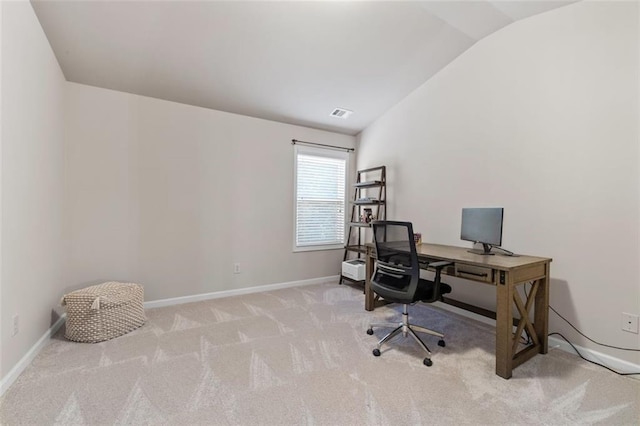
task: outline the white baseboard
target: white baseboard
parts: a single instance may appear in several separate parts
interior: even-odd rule
[[[605,365],[610,368],[621,373],[640,372],[640,365],[636,364],[574,344],[576,348],[584,358]],[[464,316],[495,327],[496,321],[490,318],[440,302],[436,302],[432,304],[444,310]],[[551,336],[549,339],[549,349],[556,348],[572,354],[577,355],[575,351],[565,340]],[[628,376],[635,378],[640,380],[640,376]]]
[[[209,293],[197,295],[172,298],[147,302],[143,303],[145,308],[153,308],[180,304],[232,296],[246,294],[263,292],[287,288],[317,284],[337,282],[339,278],[339,275],[311,279],[287,282],[230,290]],[[66,314],[63,314],[50,329],[46,331],[43,335],[0,382],[0,397],[10,387],[64,323],[66,319]]]
[[[227,297],[255,293],[270,291],[294,287],[334,282],[338,283],[339,275],[331,276],[280,283],[228,290],[214,292],[195,295],[164,299],[146,302],[144,302],[144,307],[148,309],[174,305]]]
[[[585,359],[604,365],[620,373],[640,373],[640,365],[636,364],[605,354],[574,344],[575,347]],[[575,351],[564,339],[551,336],[549,339],[549,349],[553,348],[557,348],[569,353],[575,354],[577,355]],[[638,376],[628,376],[640,380],[640,375]]]
[[[0,397],[7,390],[27,367],[43,348],[44,348],[51,338],[60,328],[66,320],[66,312],[52,325],[19,361],[0,382]]]

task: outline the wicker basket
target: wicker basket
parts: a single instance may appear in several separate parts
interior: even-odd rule
[[[143,304],[143,286],[132,283],[106,282],[69,293],[62,298],[62,305],[66,305],[67,313],[65,337],[72,341],[93,343],[108,340],[125,334],[143,325],[146,320]]]

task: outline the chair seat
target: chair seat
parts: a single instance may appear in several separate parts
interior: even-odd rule
[[[440,299],[440,296],[446,294],[451,293],[452,289],[448,284],[444,283],[440,283],[440,295],[435,295],[434,296],[435,285],[433,281],[425,280],[420,278],[418,289],[414,298],[417,301],[432,302]]]
[[[413,303],[419,301],[427,302],[427,303],[439,300],[441,295],[451,293],[452,287],[445,283],[440,283],[440,295],[434,295],[435,285],[433,281],[422,279],[420,279],[417,291],[411,300],[408,300],[404,298],[395,298],[387,294],[382,294],[382,296],[386,301],[394,303]]]

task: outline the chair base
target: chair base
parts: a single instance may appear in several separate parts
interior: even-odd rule
[[[416,333],[419,332],[439,337],[438,346],[445,347],[444,334],[421,326],[410,324],[408,317],[408,305],[403,305],[402,322],[398,323],[372,323],[367,330],[367,334],[372,335],[373,333],[373,327],[382,327],[393,328],[393,330],[386,335],[378,342],[377,346],[373,351],[373,356],[381,356],[380,347],[401,332],[405,338],[409,334],[427,354],[427,357],[422,361],[426,366],[432,366],[431,353],[429,349]]]

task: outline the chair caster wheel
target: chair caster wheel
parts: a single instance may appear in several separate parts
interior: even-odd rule
[[[374,349],[372,353],[373,353],[373,355],[377,357],[381,355],[380,350],[376,348],[377,349]]]
[[[438,346],[443,347],[445,347],[446,346],[445,341],[441,339],[441,340],[438,341]]]
[[[428,367],[432,366],[433,363],[431,359],[427,358],[426,358],[423,360],[423,364],[427,366]]]
[[[370,328],[366,330],[366,333],[369,335],[373,335],[374,333],[372,328]]]

